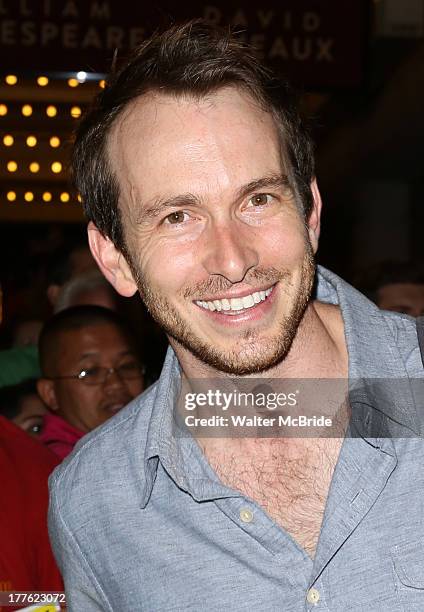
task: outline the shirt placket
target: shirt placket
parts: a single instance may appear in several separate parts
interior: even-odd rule
[[[313,565],[312,560],[307,554],[287,532],[276,524],[258,504],[243,496],[233,498],[219,499],[214,502],[225,515],[250,537],[254,539],[269,552],[269,562],[273,564],[276,572],[286,581],[293,597],[289,597],[292,601],[286,603],[286,608],[282,600],[282,610],[300,609],[298,603],[302,601],[306,596]],[[292,606],[297,602],[296,609]]]

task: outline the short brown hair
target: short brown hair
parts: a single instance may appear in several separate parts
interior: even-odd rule
[[[264,67],[252,53],[250,49],[227,30],[209,24],[201,20],[195,20],[185,24],[173,26],[165,31],[154,35],[140,46],[126,64],[110,78],[105,89],[99,94],[93,107],[81,121],[76,137],[73,156],[73,167],[76,186],[82,197],[85,213],[103,234],[111,239],[117,248],[126,255],[125,242],[118,203],[119,197],[119,185],[109,163],[106,147],[108,136],[115,121],[129,103],[147,92],[156,91],[171,95],[188,95],[200,98],[224,86],[235,85],[246,90],[263,108],[274,116],[280,129],[282,148],[286,158],[288,177],[295,195],[300,204],[305,218],[309,215],[313,201],[310,184],[314,174],[313,146],[298,113],[295,95],[287,82],[277,77]]]

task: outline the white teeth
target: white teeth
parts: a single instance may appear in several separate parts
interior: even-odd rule
[[[220,301],[222,305],[222,309],[225,311],[227,311],[231,309],[231,305],[229,300],[224,298],[225,299],[220,300]]]
[[[231,306],[231,310],[239,310],[243,309],[243,300],[239,298],[232,298],[230,301]]]
[[[245,308],[249,308],[253,306],[255,303],[254,299],[252,294],[242,298],[243,307]]]
[[[274,287],[273,285],[267,289],[268,290],[255,292],[241,298],[236,298],[207,301],[196,301],[196,304],[207,310],[214,311],[238,311],[248,309],[265,300],[271,293]]]

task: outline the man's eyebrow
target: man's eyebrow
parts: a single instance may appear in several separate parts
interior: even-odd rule
[[[240,200],[252,193],[260,191],[264,189],[272,189],[285,188],[290,187],[290,184],[287,175],[281,174],[270,174],[263,177],[256,179],[241,187],[238,191],[236,199]]]
[[[169,209],[182,208],[186,206],[198,207],[202,205],[201,199],[191,193],[177,195],[167,199],[156,198],[146,205],[142,205],[138,217],[138,222],[141,223],[157,217],[164,213]],[[241,200],[247,195],[263,189],[281,188],[285,188],[289,187],[289,181],[287,175],[281,174],[270,174],[254,180],[239,188],[236,194],[236,200]]]
[[[186,194],[182,194],[166,199],[157,198],[146,205],[142,205],[138,217],[138,222],[143,222],[159,216],[160,214],[165,212],[169,209],[173,209],[188,206],[200,206],[200,199],[190,193]]]
[[[97,351],[88,351],[84,353],[81,354],[78,359],[78,363],[85,360],[85,359],[101,357],[101,352]],[[134,354],[134,351],[130,348],[126,348],[128,349],[122,349],[124,350],[118,352],[114,357],[121,358],[121,357]]]

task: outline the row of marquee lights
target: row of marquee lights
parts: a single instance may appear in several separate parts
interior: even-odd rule
[[[53,105],[48,105],[45,109],[46,115],[51,118],[56,117],[58,113],[57,107]],[[33,114],[33,109],[32,105],[28,104],[24,104],[21,108],[21,112],[24,117],[29,117]],[[80,118],[82,110],[79,106],[72,106],[70,110],[70,114],[72,118]],[[0,102],[0,116],[3,117],[7,115],[9,110],[6,104]]]
[[[76,74],[76,78],[69,78],[67,81],[68,86],[74,88],[81,84],[85,83],[87,78],[87,74],[85,71],[81,71]],[[12,86],[16,85],[18,82],[18,78],[15,74],[5,75],[4,80],[7,85]],[[40,75],[36,78],[36,82],[39,86],[43,87],[48,85],[50,81],[47,76]],[[106,83],[104,79],[100,79],[98,84],[100,88],[105,88]]]
[[[13,203],[17,201],[18,195],[16,191],[11,190],[6,193],[6,198],[9,202]],[[53,201],[53,194],[48,191],[44,191],[41,196],[42,201],[48,203]],[[33,202],[36,197],[33,191],[25,191],[23,197],[26,202]],[[67,203],[71,201],[71,196],[69,192],[62,192],[59,196],[60,202]],[[77,195],[75,199],[76,202],[81,203],[81,196]]]
[[[50,165],[50,170],[55,174],[59,174],[63,169],[63,164],[59,161],[53,161]],[[9,160],[6,164],[7,172],[13,173],[17,171],[19,167],[18,163],[14,160]],[[40,168],[40,164],[35,161],[29,163],[28,168],[31,173],[35,173],[39,172]]]
[[[2,140],[4,147],[12,147],[15,143],[15,139],[13,135],[9,134],[5,134]],[[36,147],[39,141],[35,135],[28,135],[25,140],[26,145],[31,148]],[[49,139],[49,143],[52,148],[56,148],[60,146],[61,142],[59,136],[51,136]]]
[[[74,88],[81,84],[85,83],[88,75],[85,71],[80,71],[76,73],[76,78],[70,78],[66,81],[69,87]],[[4,77],[5,83],[10,86],[15,86],[18,82],[18,75],[10,74]],[[36,78],[36,83],[42,87],[49,85],[50,80],[47,76],[41,75]],[[32,115],[33,109],[30,104],[24,104],[21,109],[22,115],[27,117]],[[46,113],[48,117],[55,117],[57,114],[57,108],[53,105],[48,105],[46,108]],[[77,106],[73,106],[70,110],[70,113],[73,118],[78,118],[81,114],[81,108]],[[8,107],[4,104],[0,104],[0,116],[5,116],[8,112]],[[98,83],[100,88],[105,88],[107,82],[103,79],[100,79]]]

